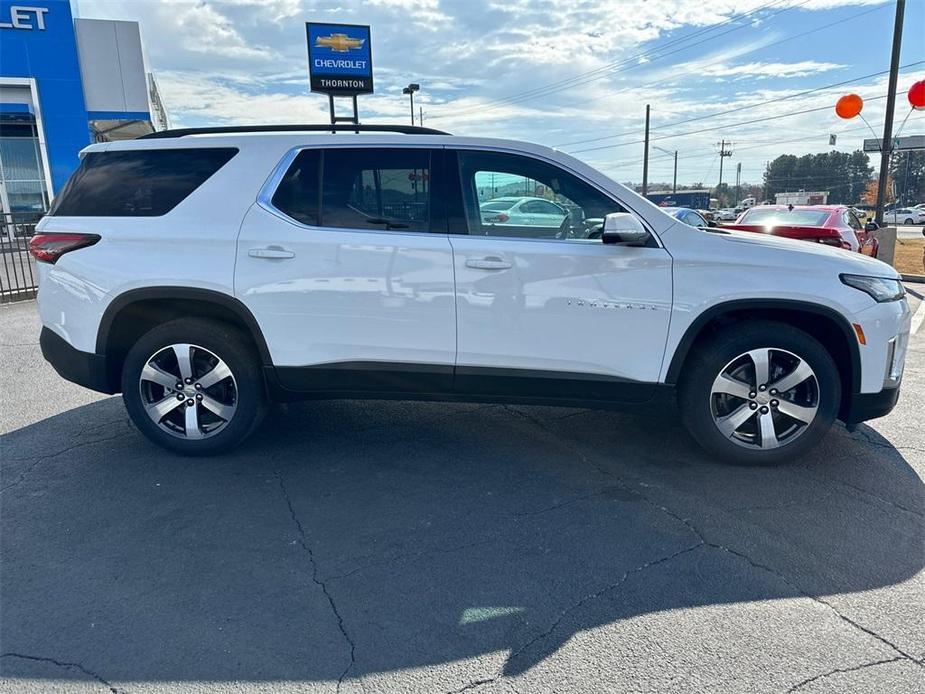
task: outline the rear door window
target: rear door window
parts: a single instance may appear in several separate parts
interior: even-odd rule
[[[432,210],[431,178],[433,154],[431,150],[411,148],[337,148],[322,150],[304,150],[296,157],[273,196],[272,203],[277,209],[303,224],[332,228],[428,232],[434,225]]]
[[[53,203],[48,215],[67,216],[140,216],[147,217],[164,215],[173,209],[222,167],[238,152],[237,148],[183,148],[185,149],[131,150],[88,153]]]

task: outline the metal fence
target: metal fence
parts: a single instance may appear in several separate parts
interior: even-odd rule
[[[0,303],[7,303],[36,297],[37,277],[34,260],[28,250],[29,240],[35,232],[35,226],[41,217],[41,213],[1,213],[0,218]]]

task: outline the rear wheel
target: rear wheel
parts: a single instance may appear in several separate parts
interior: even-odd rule
[[[208,455],[226,451],[244,440],[261,421],[266,406],[258,357],[248,342],[233,328],[218,321],[181,319],[158,326],[143,336],[131,349],[125,360],[122,377],[123,401],[134,423],[150,440],[166,448],[185,455]]]
[[[735,326],[711,338],[699,346],[686,365],[679,393],[683,421],[691,434],[706,451],[723,460],[745,464],[775,464],[795,459],[811,448],[827,432],[835,418],[840,400],[840,381],[835,364],[827,350],[811,336],[787,324],[758,321]]]
[[[903,224],[910,225],[914,224],[914,220],[911,218],[907,218],[904,222],[905,223]]]

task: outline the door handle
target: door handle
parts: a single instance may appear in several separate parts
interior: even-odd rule
[[[508,269],[512,267],[512,263],[495,256],[480,258],[470,258],[465,261],[465,265],[470,268],[478,269],[495,270]]]
[[[268,247],[266,248],[253,248],[248,251],[248,255],[253,258],[274,259],[285,259],[292,258],[296,255],[294,252],[278,247]]]

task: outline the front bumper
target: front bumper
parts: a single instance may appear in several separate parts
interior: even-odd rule
[[[84,352],[75,348],[63,338],[47,327],[43,327],[40,336],[40,344],[43,356],[61,377],[82,386],[102,393],[111,394],[118,392],[118,389],[113,387],[108,372],[106,355]]]
[[[855,393],[851,395],[848,404],[847,410],[842,418],[845,423],[850,426],[872,419],[878,418],[886,415],[894,409],[899,397],[900,386],[889,388],[883,388],[879,393]]]

